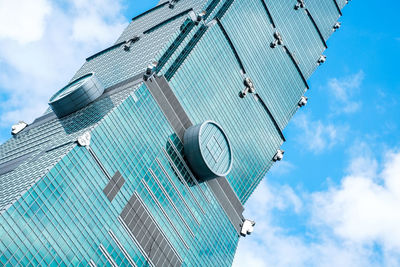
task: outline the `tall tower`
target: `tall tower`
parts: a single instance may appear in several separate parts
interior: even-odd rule
[[[284,156],[280,148],[285,139],[282,131],[296,111],[308,102],[304,94],[308,88],[307,80],[315,69],[327,59],[322,52],[327,48],[326,40],[340,25],[337,21],[347,0],[172,0],[160,2],[157,6],[134,18],[113,46],[89,57],[70,82],[50,99],[48,111],[29,125],[19,123],[13,127],[13,135],[0,149],[0,264],[7,266],[23,265],[158,266],[228,266],[232,263],[239,238],[251,232],[254,224],[242,216],[245,203],[273,163]]]

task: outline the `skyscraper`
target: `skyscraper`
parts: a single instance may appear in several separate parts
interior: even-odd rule
[[[250,233],[255,223],[243,217],[244,205],[274,161],[282,160],[283,152],[280,148],[285,139],[282,131],[296,111],[308,102],[304,95],[308,88],[307,80],[315,69],[327,59],[322,52],[327,48],[326,39],[341,26],[337,21],[346,0],[172,0],[161,2],[154,8],[134,18],[113,46],[89,57],[70,82],[49,100],[49,109],[30,125],[21,122],[12,127],[12,137],[0,147],[0,262],[7,266],[21,265],[160,266],[228,266],[232,263],[239,238]]]

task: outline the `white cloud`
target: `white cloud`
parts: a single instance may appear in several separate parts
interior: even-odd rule
[[[360,144],[350,152],[352,159],[346,171],[347,173],[338,186],[331,185],[327,190],[310,194],[302,192],[298,194],[288,186],[278,186],[269,184],[264,180],[247,204],[246,216],[256,220],[257,224],[253,235],[241,239],[236,257],[233,266],[272,266],[276,267],[287,266],[324,266],[331,267],[342,266],[346,267],[363,266],[400,266],[400,199],[400,152],[387,152],[383,159],[384,163],[380,166],[372,150],[365,144]],[[297,223],[302,223],[304,227],[301,231],[293,232],[288,228],[282,225],[282,218],[290,218]],[[297,219],[292,218],[297,215]]]
[[[104,0],[96,0],[96,6],[91,2],[78,0],[66,2],[47,2],[43,0],[25,1],[34,4],[21,22],[24,27],[14,23],[17,19],[1,18],[3,27],[0,31],[0,67],[2,71],[0,75],[0,85],[1,93],[7,95],[7,100],[0,101],[0,111],[2,115],[0,119],[0,127],[7,127],[20,120],[28,122],[39,116],[47,107],[47,99],[60,88],[65,85],[83,63],[85,58],[94,53],[111,45],[117,38],[127,24],[126,20],[121,14],[121,6],[120,1]],[[16,14],[20,11],[21,7],[13,2],[24,4],[20,1],[10,1],[0,0],[1,5],[6,5],[7,13]],[[36,34],[19,37],[25,35],[25,31]],[[7,33],[13,31],[13,36]]]
[[[302,149],[303,148],[314,153],[320,153],[335,146],[337,144],[343,141],[348,130],[348,126],[337,125],[330,123],[325,123],[320,120],[314,121],[311,119],[311,115],[303,113],[297,115],[294,119],[295,126],[299,128],[299,134],[297,138]]]
[[[386,157],[384,167],[381,173],[377,173],[377,164],[375,159],[361,155],[353,161],[356,163],[351,165],[351,172],[342,181],[339,187],[332,188],[327,192],[319,193],[314,195],[315,200],[314,203],[315,216],[319,222],[332,228],[335,234],[344,239],[353,242],[364,244],[372,244],[377,243],[381,245],[385,251],[395,251],[400,254],[400,214],[399,210],[400,204],[400,153],[389,152]]]
[[[346,113],[353,113],[359,111],[362,105],[361,101],[358,101],[353,99],[359,92],[361,88],[362,83],[365,77],[364,72],[361,70],[357,73],[340,79],[336,78],[331,79],[328,83],[328,87],[333,98],[332,108],[335,114]]]
[[[280,218],[292,210],[299,216],[304,216],[304,199],[300,198],[289,186],[274,186],[264,181],[259,187],[246,206],[246,216],[256,221],[255,232],[251,235],[245,238],[241,238],[233,266],[241,267],[244,266],[261,267],[324,266],[371,266],[368,260],[371,256],[371,251],[362,247],[356,247],[350,244],[341,243],[322,236],[320,240],[314,241],[307,241],[307,235],[313,236],[316,233],[291,234],[290,229],[282,228]]]
[[[0,39],[9,39],[14,40],[22,44],[24,44],[38,40],[42,38],[44,32],[46,16],[51,12],[51,4],[46,0],[0,0]]]

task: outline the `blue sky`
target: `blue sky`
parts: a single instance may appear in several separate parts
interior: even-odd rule
[[[284,132],[287,141],[282,148],[286,151],[284,161],[276,164],[261,184],[247,204],[246,217],[253,219],[257,222],[254,234],[241,240],[234,266],[400,266],[400,138],[400,76],[398,64],[400,60],[400,32],[397,1],[353,1],[343,10],[342,27],[328,40],[327,62],[318,69],[310,81],[309,104],[298,112]],[[8,140],[11,125],[19,120],[30,122],[47,109],[47,98],[64,85],[83,62],[86,57],[112,44],[132,17],[155,5],[158,1],[125,1],[97,0],[91,1],[75,0],[69,1],[31,0],[0,0],[0,142]]]

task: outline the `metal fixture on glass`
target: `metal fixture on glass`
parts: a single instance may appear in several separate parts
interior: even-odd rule
[[[11,130],[11,134],[14,135],[18,134],[20,132],[28,126],[28,124],[22,121],[19,121],[18,123],[12,126]]]
[[[128,40],[123,44],[123,48],[125,51],[129,51],[132,44],[138,41],[141,38],[138,36],[134,36],[134,37]]]
[[[305,4],[304,0],[297,0],[297,4],[295,5],[294,9],[297,10],[301,8],[305,8]]]
[[[275,31],[273,35],[275,39],[272,43],[271,41],[270,47],[272,48],[274,48],[278,45],[283,45],[283,40],[281,34],[277,31]]]
[[[298,103],[299,108],[300,107],[304,107],[308,102],[308,98],[304,96],[303,95]]]
[[[204,11],[200,12],[197,16],[192,10],[191,12],[189,12],[190,19],[196,24],[194,25],[199,25],[199,24],[203,19],[206,14],[206,12]]]
[[[78,137],[77,141],[78,145],[84,147],[88,147],[90,144],[91,139],[91,135],[90,132],[85,132],[84,134],[79,137]]]
[[[154,63],[149,64],[145,72],[144,77],[143,77],[146,82],[152,75],[153,75],[155,67],[156,67],[158,63],[156,62],[152,62]]]
[[[324,64],[322,63],[326,62],[327,57],[325,55],[321,55],[319,59],[318,60],[318,64]]]
[[[255,92],[255,88],[253,83],[251,79],[247,77],[244,80],[245,89],[238,93],[240,98],[244,98],[247,94],[248,93],[254,94]]]
[[[254,230],[255,222],[247,219],[246,218],[243,222],[240,233],[240,235],[244,237],[251,234]]]
[[[176,3],[180,1],[178,0],[171,0],[169,4],[169,8],[172,9],[174,8]]]
[[[282,160],[285,152],[283,150],[279,149],[278,149],[274,157],[273,156],[273,161],[275,162],[280,161]]]
[[[341,27],[341,23],[340,22],[336,22],[333,27],[334,32],[335,31],[337,30]]]

